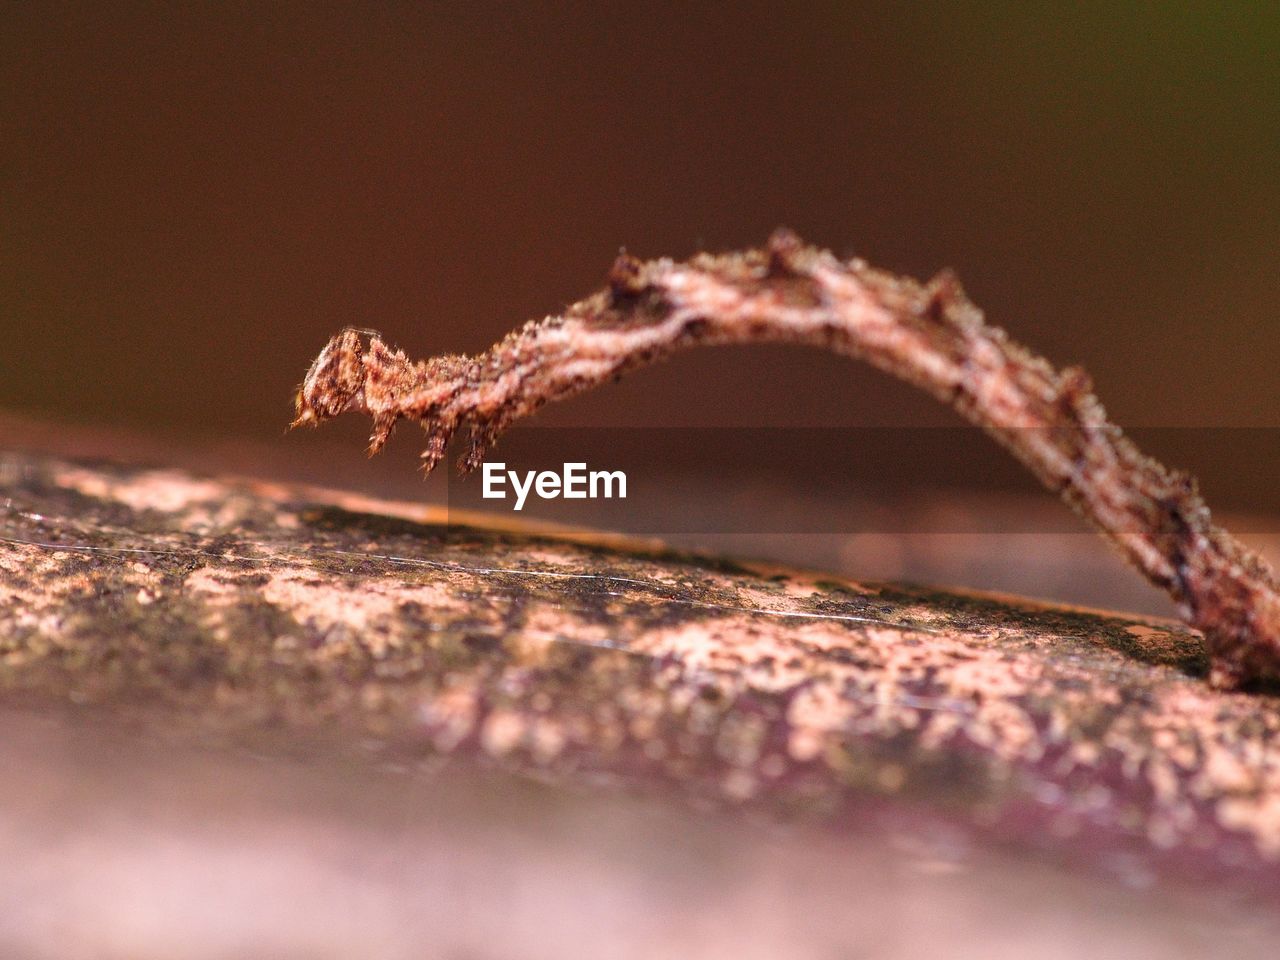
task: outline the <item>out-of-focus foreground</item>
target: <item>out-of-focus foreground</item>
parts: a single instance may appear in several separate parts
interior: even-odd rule
[[[1131,956],[1266,955],[1274,943],[1274,892],[1280,869],[1280,771],[1266,746],[1277,734],[1271,698],[1210,691],[1199,637],[1177,623],[733,564],[606,537],[549,538],[427,508],[287,486],[6,455],[2,467],[6,538],[0,547],[4,786],[1,839],[7,865],[0,937],[13,956],[318,955],[552,957],[587,949],[592,955],[891,956],[1065,956],[1122,951]]]

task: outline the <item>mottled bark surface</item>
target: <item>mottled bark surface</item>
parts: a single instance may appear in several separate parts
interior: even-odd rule
[[[918,839],[942,831],[969,849],[996,849],[1086,875],[1237,892],[1269,912],[1280,875],[1280,757],[1272,750],[1280,720],[1274,697],[1214,692],[1205,683],[1202,638],[1180,624],[985,597],[763,569],[608,541],[583,542],[453,521],[430,509],[275,485],[8,455],[0,459],[0,687],[8,709],[131,731],[150,743],[239,747],[270,758],[314,751],[383,770],[486,769],[655,801],[682,810],[693,800],[815,830],[835,844],[885,831]],[[7,763],[9,828],[58,829],[22,805],[21,751]],[[388,788],[369,784],[372,820]],[[88,762],[85,782],[103,775]]]

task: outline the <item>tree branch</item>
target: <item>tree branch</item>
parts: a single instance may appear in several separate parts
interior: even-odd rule
[[[1213,684],[1227,688],[1280,679],[1280,588],[1267,562],[1213,523],[1193,479],[1142,454],[1106,417],[1086,373],[1076,366],[1058,371],[985,322],[948,271],[923,285],[805,245],[790,231],[777,231],[764,250],[643,263],[623,254],[611,268],[607,288],[571,306],[564,314],[529,323],[480,356],[446,355],[416,364],[369,332],[349,329],[334,337],[314,362],[298,394],[296,424],[315,424],[349,410],[367,412],[374,420],[369,452],[379,451],[402,416],[420,423],[429,435],[423,458],[427,472],[439,464],[454,433],[466,429],[470,443],[458,466],[465,472],[480,464],[487,446],[508,425],[550,401],[571,396],[690,346],[774,342],[810,344],[863,360],[929,392],[993,437],[1110,540],[1149,581],[1171,593],[1186,620],[1205,634]]]

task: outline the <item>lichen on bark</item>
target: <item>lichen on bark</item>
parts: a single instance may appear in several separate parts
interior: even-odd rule
[[[1201,681],[1207,665],[1198,635],[1181,624],[990,597],[725,564],[694,556],[454,523],[441,511],[262,483],[8,456],[0,560],[0,685],[8,703],[81,703],[178,736],[256,741],[270,731],[326,731],[394,758],[450,757],[574,783],[609,781],[629,789],[857,825],[874,809],[941,820],[969,831],[1077,858],[1122,853],[1160,864],[1273,884],[1280,875],[1280,760],[1270,748],[1280,730],[1272,698],[1214,691]]]

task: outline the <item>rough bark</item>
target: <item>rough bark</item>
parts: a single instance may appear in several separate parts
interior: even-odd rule
[[[0,683],[9,706],[73,702],[181,738],[258,744],[319,731],[395,762],[452,756],[570,783],[609,781],[639,791],[817,819],[835,829],[859,829],[882,815],[949,824],[964,831],[1100,865],[1128,856],[1179,874],[1226,877],[1260,890],[1280,876],[1280,760],[1270,748],[1280,726],[1274,698],[1210,690],[1200,636],[1178,623],[888,584],[864,583],[675,554],[618,542],[542,537],[443,516],[441,511],[256,482],[201,479],[183,473],[84,465],[10,455],[2,463],[3,540],[0,544]]]

